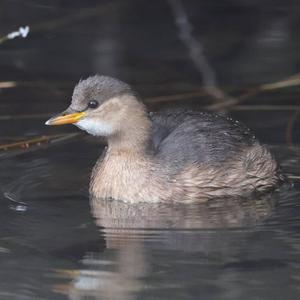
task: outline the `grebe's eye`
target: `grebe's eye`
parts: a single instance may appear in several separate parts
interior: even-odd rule
[[[88,104],[88,108],[90,108],[94,109],[98,107],[99,105],[98,101],[96,100],[90,100]]]

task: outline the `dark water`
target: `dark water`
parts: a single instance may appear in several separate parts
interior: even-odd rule
[[[170,205],[164,206],[146,205],[128,206],[120,202],[89,202],[85,188],[88,174],[88,164],[95,156],[88,148],[95,145],[81,139],[73,142],[3,160],[1,166],[2,195],[1,204],[0,256],[1,260],[0,281],[0,299],[170,299],[269,299],[297,299],[299,295],[299,256],[300,252],[299,187],[296,181],[294,188],[285,187],[279,192],[261,199],[241,200],[227,199],[191,206]],[[300,160],[296,153],[282,146],[274,148],[283,155],[282,164],[289,174],[298,175],[295,166]],[[81,142],[86,142],[86,148],[71,155],[72,149],[79,147]]]
[[[286,185],[277,192],[259,199],[224,199],[200,205],[126,205],[120,202],[96,202],[89,198],[87,190],[90,170],[103,147],[99,141],[83,134],[38,147],[0,152],[0,267],[0,299],[34,300],[55,299],[246,299],[300,299],[300,177],[299,127],[295,113],[298,108],[299,87],[256,94],[245,103],[230,108],[229,114],[245,122],[261,140],[269,144],[294,186]],[[77,129],[70,127],[50,128],[44,126],[45,120],[53,113],[64,109],[68,104],[73,86],[79,78],[96,72],[116,76],[133,84],[145,98],[199,91],[202,86],[202,78],[187,53],[179,38],[168,2],[158,1],[151,5],[149,1],[72,1],[72,5],[65,1],[0,1],[1,33],[5,34],[27,24],[33,27],[29,37],[0,43],[0,81],[14,81],[17,85],[13,88],[1,89],[0,139],[2,144],[44,135],[76,133]],[[297,73],[300,59],[297,38],[300,7],[295,1],[285,5],[275,1],[243,1],[191,1],[186,9],[194,28],[195,37],[202,43],[219,85],[237,95],[250,86],[277,81]],[[206,104],[208,99],[191,99],[198,104]],[[188,103],[183,95],[181,103]]]

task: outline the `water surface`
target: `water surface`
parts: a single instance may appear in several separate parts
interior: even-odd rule
[[[1,81],[12,81],[16,86],[0,90],[0,137],[1,145],[43,136],[63,134],[63,138],[37,146],[0,151],[0,213],[1,217],[0,238],[0,300],[89,299],[217,299],[300,299],[300,212],[299,123],[297,118],[299,87],[295,87],[255,94],[246,101],[229,109],[230,115],[246,123],[264,143],[268,143],[293,185],[287,184],[274,194],[257,199],[222,199],[199,205],[127,205],[121,202],[98,202],[88,197],[88,185],[91,168],[103,149],[101,141],[85,135],[67,136],[79,131],[74,127],[45,128],[44,122],[51,115],[66,108],[69,103],[73,86],[80,79],[96,72],[117,77],[132,84],[147,101],[151,110],[177,102],[204,106],[216,100],[206,96],[187,97],[189,93],[203,93],[203,80],[180,39],[169,4],[163,0],[154,5],[141,1],[72,1],[72,5],[60,1],[1,1],[1,34],[5,34],[23,25],[30,25],[32,30],[27,39],[17,39],[0,45]],[[221,89],[236,97],[261,84],[279,81],[298,72],[299,60],[299,3],[285,4],[268,1],[246,1],[190,1],[186,11],[194,28],[193,34],[202,45],[207,59],[215,73],[216,82]],[[172,95],[182,94],[175,102]]]

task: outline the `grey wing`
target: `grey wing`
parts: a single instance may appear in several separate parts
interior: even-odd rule
[[[200,164],[202,163],[214,165],[219,165],[239,153],[244,148],[255,143],[256,139],[246,126],[229,118],[210,113],[185,110],[169,110],[153,114],[151,118],[153,123],[153,141],[155,149],[155,155],[157,159],[161,160],[167,165],[177,170],[181,169],[187,165],[195,163]]]

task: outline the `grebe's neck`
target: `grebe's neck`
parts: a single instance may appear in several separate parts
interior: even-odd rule
[[[124,112],[124,117],[123,122],[120,126],[118,133],[108,138],[108,149],[109,153],[123,152],[127,152],[129,154],[141,155],[145,154],[150,149],[152,144],[151,137],[151,122],[148,117],[146,109],[144,105],[136,100],[131,102],[126,108]]]
[[[108,137],[108,148],[103,156],[97,162],[93,170],[90,187],[91,194],[101,198],[120,199],[126,202],[134,202],[138,199],[149,199],[150,202],[158,202],[161,194],[166,195],[166,180],[160,179],[164,176],[164,170],[161,170],[155,159],[151,150],[152,132],[152,125],[144,106],[136,101],[133,106],[126,105],[126,115],[120,118],[122,122],[118,120],[118,124],[122,124],[122,128],[117,131],[119,132]]]

